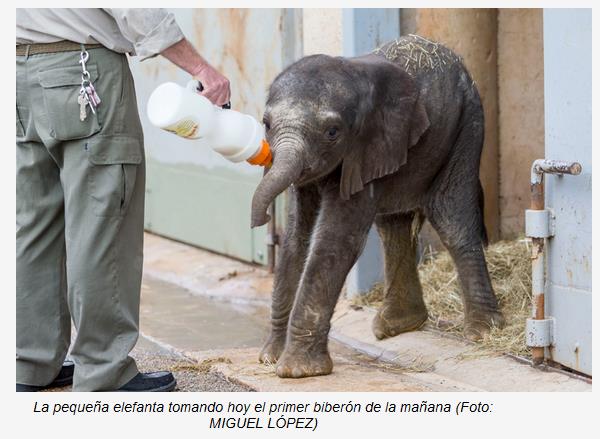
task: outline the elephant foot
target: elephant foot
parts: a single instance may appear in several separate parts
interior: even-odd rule
[[[395,336],[401,333],[416,330],[425,323],[428,317],[427,309],[423,308],[408,312],[404,310],[395,310],[388,306],[384,306],[379,310],[372,323],[372,330],[376,338],[380,340],[386,338]]]
[[[482,312],[480,311],[475,313],[471,313],[467,316],[465,316],[464,329],[464,335],[468,340],[475,341],[481,340],[493,327],[502,328],[505,324],[505,320],[502,314],[498,311],[490,311]]]
[[[280,378],[298,378],[331,374],[333,368],[333,364],[330,356],[327,351],[318,353],[296,352],[292,353],[284,352],[277,364],[276,373]]]
[[[266,364],[276,364],[284,349],[285,345],[285,335],[281,336],[277,336],[271,335],[264,345],[259,355],[259,362]]]

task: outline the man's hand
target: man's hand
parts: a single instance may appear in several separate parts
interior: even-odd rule
[[[161,54],[175,64],[192,75],[195,79],[200,81],[205,89],[200,93],[206,97],[215,105],[222,106],[230,101],[230,84],[228,79],[222,75],[215,69],[201,56],[197,52],[188,40],[184,38],[166,49]]]
[[[229,80],[207,63],[200,66],[193,75],[193,78],[201,82],[204,88],[201,94],[207,98],[216,105],[221,106],[229,102],[231,93]]]

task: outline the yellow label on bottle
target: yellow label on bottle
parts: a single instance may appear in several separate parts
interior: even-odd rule
[[[191,118],[184,118],[176,123],[166,127],[164,129],[177,135],[181,137],[188,138],[195,138],[199,126],[197,122]]]

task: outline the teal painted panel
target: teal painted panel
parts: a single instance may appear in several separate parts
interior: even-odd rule
[[[237,174],[230,175],[226,172],[210,172],[198,165],[170,165],[148,160],[148,176],[146,194],[146,229],[158,234],[223,254],[245,260],[266,264],[266,249],[265,244],[266,226],[254,229],[250,229],[250,213],[251,199],[254,188],[254,182],[240,178]]]

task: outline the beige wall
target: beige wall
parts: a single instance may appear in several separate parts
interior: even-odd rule
[[[500,165],[500,221],[501,237],[508,238],[524,234],[524,211],[529,205],[529,178],[530,166],[533,160],[544,156],[544,85],[542,9],[500,9],[498,15],[498,65]]]
[[[528,207],[529,195],[529,168],[532,161],[544,155],[543,47],[542,9],[403,9],[401,15],[401,30],[403,34],[415,33],[438,40],[452,48],[463,57],[477,84],[484,104],[486,121],[486,141],[482,158],[481,176],[486,198],[486,222],[491,238],[512,238],[524,233],[524,210]]]
[[[485,222],[490,240],[499,239],[499,208],[498,203],[499,193],[498,158],[498,96],[497,73],[497,48],[496,44],[497,28],[497,9],[439,9],[403,9],[402,13],[401,30],[403,34],[414,33],[442,43],[453,50],[462,57],[478,88],[483,103],[485,116],[485,141],[481,159],[480,176],[485,195]]]
[[[303,9],[303,41],[304,55],[318,54],[320,53],[334,56],[338,56],[342,55],[343,43],[342,20],[342,9],[337,8],[327,9],[309,9]]]

